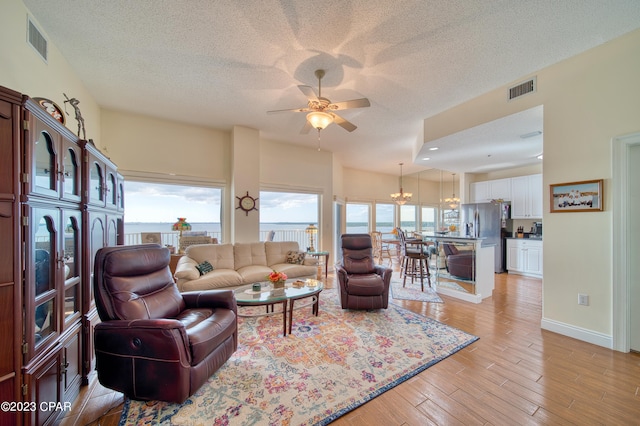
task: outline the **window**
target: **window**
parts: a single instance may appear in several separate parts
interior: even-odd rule
[[[432,207],[423,206],[421,209],[421,231],[428,232],[432,233],[436,231],[437,227],[437,223],[438,211],[436,207]]]
[[[125,244],[141,244],[141,233],[153,232],[161,233],[162,245],[169,245],[178,246],[178,237],[176,232],[172,231],[172,226],[179,217],[184,217],[192,227],[192,232],[203,232],[221,242],[221,205],[222,189],[210,187],[133,181],[125,181],[124,188],[127,205],[124,224],[125,236]]]
[[[401,229],[407,233],[414,232],[417,228],[417,223],[416,214],[417,210],[415,205],[401,205],[400,208],[400,225]]]
[[[267,191],[261,191],[259,197],[260,231],[260,240],[287,241],[297,241],[301,249],[305,249],[310,246],[309,236],[305,232],[306,227],[313,224],[320,228],[318,219],[320,200],[320,194]],[[318,238],[321,232],[318,228],[318,234],[314,236],[314,248],[318,249],[320,245]]]
[[[346,233],[369,233],[370,215],[370,206],[367,204],[346,203]]]
[[[376,216],[375,230],[380,232],[384,234],[388,234],[390,235],[395,225],[395,204],[376,204],[375,208]]]

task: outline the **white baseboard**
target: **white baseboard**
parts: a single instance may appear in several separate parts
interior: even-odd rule
[[[612,336],[568,324],[548,319],[541,319],[541,328],[550,331],[573,338],[600,346],[610,349],[613,349],[613,340]]]
[[[466,301],[478,304],[482,302],[482,296],[479,294],[472,294],[464,292],[451,289],[441,286],[436,285],[435,288],[438,294],[446,295]]]

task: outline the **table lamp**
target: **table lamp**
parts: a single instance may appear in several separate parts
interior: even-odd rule
[[[172,225],[172,230],[175,231],[179,231],[179,254],[183,254],[184,250],[183,249],[180,241],[182,237],[183,231],[190,231],[192,228],[190,224],[186,222],[186,218],[178,218],[178,221]]]
[[[314,224],[310,224],[305,230],[305,232],[309,235],[310,245],[308,249],[309,252],[315,252],[314,243],[314,236],[318,233],[318,229]]]

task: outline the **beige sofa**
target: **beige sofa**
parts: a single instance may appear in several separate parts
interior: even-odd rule
[[[287,262],[287,254],[296,252],[300,253],[298,242],[266,242],[227,244],[208,244],[194,245],[187,247],[184,256],[178,261],[174,275],[181,292],[198,290],[231,288],[246,284],[267,281],[267,275],[274,270],[286,273],[289,278],[316,277],[318,260],[306,255],[302,264],[291,263]],[[201,275],[197,267],[207,260],[212,265],[213,271]]]

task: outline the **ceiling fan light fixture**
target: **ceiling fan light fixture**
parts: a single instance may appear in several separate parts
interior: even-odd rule
[[[311,125],[314,128],[318,130],[322,130],[324,129],[333,122],[333,116],[328,113],[320,111],[314,111],[307,114],[307,120]]]

